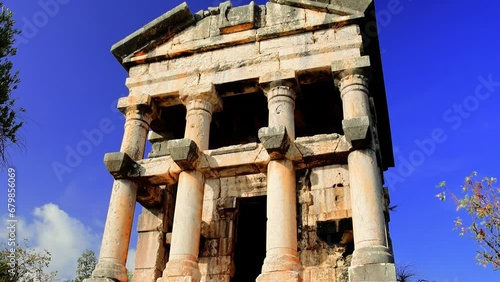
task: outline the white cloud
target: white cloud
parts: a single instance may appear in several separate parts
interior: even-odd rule
[[[95,251],[97,256],[102,237],[89,227],[84,225],[80,220],[69,215],[57,205],[52,203],[48,203],[40,207],[36,207],[33,211],[33,217],[30,222],[24,218],[17,217],[17,237],[19,244],[24,239],[28,239],[29,246],[40,251],[46,250],[50,252],[51,256],[51,262],[47,272],[54,271],[58,271],[58,277],[62,279],[74,279],[76,272],[78,258],[87,248]],[[128,253],[127,268],[130,272],[134,271],[136,253],[135,249],[131,248]],[[7,238],[7,229],[3,227],[0,231],[1,238]],[[5,222],[6,217],[2,216]]]
[[[56,270],[60,278],[67,279],[71,279],[75,276],[77,265],[77,260],[85,249],[89,249],[96,250],[99,243],[99,236],[86,226],[79,220],[70,216],[54,204],[50,203],[40,207],[35,208],[33,212],[33,220],[30,224],[24,220],[20,220],[19,229],[19,238],[29,238],[29,245],[37,250],[48,250],[51,254],[51,261],[48,271]]]
[[[54,270],[58,271],[60,277],[67,278],[73,277],[76,271],[77,261],[79,257],[85,249],[92,249],[96,244],[98,236],[92,233],[90,229],[84,226],[84,224],[77,219],[71,217],[56,205],[52,204],[47,204],[43,206],[35,208],[34,213],[35,218],[34,223],[37,244],[37,248],[42,250],[45,249],[51,252],[52,258],[50,267]]]

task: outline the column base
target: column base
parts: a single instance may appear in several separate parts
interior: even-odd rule
[[[392,253],[388,247],[382,246],[371,246],[369,247],[360,248],[354,250],[351,263],[352,266],[358,266],[371,264],[390,263],[394,263],[394,258]]]
[[[274,282],[289,281],[298,282],[302,281],[301,273],[302,269],[298,256],[291,254],[271,254],[267,253],[262,269],[262,275],[261,273],[255,281],[262,282]]]
[[[267,254],[263,264],[262,273],[268,273],[280,271],[291,271],[299,273],[302,269],[298,256],[289,254],[277,255],[274,254],[272,255]]]
[[[396,274],[395,265],[392,263],[380,263],[378,264],[369,264],[365,265],[353,266],[349,267],[349,282],[397,282],[396,278]]]
[[[201,274],[198,265],[197,261],[185,260],[174,260],[167,262],[166,267],[163,273],[163,277],[157,279],[157,282],[199,282],[201,279]]]
[[[284,282],[282,281],[291,282],[301,282],[303,281],[299,271],[277,271],[275,272],[263,273],[258,276],[256,280],[256,282]]]
[[[95,270],[92,273],[92,279],[99,279],[97,280],[90,280],[95,282],[108,281],[115,281],[124,282],[128,281],[128,276],[126,267],[122,265],[110,262],[99,262],[96,266]],[[100,279],[111,279],[109,280],[98,280]]]

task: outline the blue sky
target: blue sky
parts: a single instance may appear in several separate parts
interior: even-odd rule
[[[500,101],[500,62],[499,47],[500,5],[495,1],[378,0],[376,4],[380,19],[379,29],[396,164],[386,175],[392,201],[398,207],[391,217],[391,230],[396,259],[400,264],[411,264],[421,277],[441,282],[499,281],[499,274],[474,264],[475,246],[472,240],[461,238],[452,231],[453,221],[457,215],[452,204],[439,202],[435,197],[437,190],[433,187],[440,181],[447,180],[450,188],[458,190],[463,179],[474,170],[485,176],[500,176],[497,164],[500,157],[498,142],[500,123],[498,108]],[[181,1],[95,1],[57,0],[23,1],[4,1],[14,12],[18,27],[25,32],[18,40],[19,48],[14,63],[22,81],[15,93],[19,105],[27,109],[25,116],[26,125],[22,130],[25,146],[24,150],[11,149],[10,158],[18,173],[17,207],[20,224],[19,237],[29,237],[33,246],[47,249],[53,253],[53,267],[69,278],[73,274],[77,258],[85,248],[98,249],[106,215],[112,180],[101,161],[105,153],[119,150],[124,119],[115,109],[117,99],[128,94],[124,84],[127,74],[109,51],[112,45],[145,24],[177,5]],[[220,4],[215,1],[187,1],[193,12]],[[54,163],[71,164],[70,170],[58,174],[54,169]],[[80,158],[66,159],[73,149],[85,152]],[[245,5],[248,1],[233,1],[233,5]],[[0,193],[0,200],[6,202],[7,193]],[[135,247],[135,237],[133,237],[131,258]],[[0,179],[6,183],[4,171]],[[397,12],[390,8],[397,4]]]

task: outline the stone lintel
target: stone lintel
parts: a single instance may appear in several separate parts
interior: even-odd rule
[[[366,76],[368,73],[367,71],[370,66],[370,60],[369,56],[362,56],[360,57],[346,59],[335,61],[331,64],[331,69],[336,83],[346,76],[354,74],[361,74]]]
[[[201,152],[195,168],[203,173],[207,179],[262,173],[266,172],[267,166],[272,159],[263,144],[253,144],[232,146]],[[334,164],[347,163],[347,157],[349,152],[353,150],[352,144],[345,139],[345,137],[337,134],[326,134],[309,137],[298,137],[290,146],[285,157],[293,162],[296,169],[309,168]],[[183,170],[178,163],[175,162],[171,155],[167,156],[138,160],[133,170],[126,175],[126,179],[131,179],[139,181],[143,186],[152,185],[171,185],[177,183],[180,172]],[[189,152],[189,147],[182,149]]]
[[[182,170],[174,161],[171,156],[165,156],[161,157],[139,160],[140,164],[138,168],[129,175],[129,178],[136,179],[144,185],[172,185],[178,182],[179,175]]]
[[[162,38],[162,42],[164,42],[165,37],[170,38],[183,29],[195,22],[195,18],[189,9],[189,8],[185,2],[152,21],[112,46],[111,51],[117,60],[122,64],[122,59],[146,46],[155,40],[157,40],[160,35]]]
[[[105,154],[104,160],[104,164],[105,164],[108,170],[113,176],[116,179],[121,179],[125,178],[133,171],[137,164],[129,155],[123,152],[115,152],[113,153],[109,153]]]
[[[364,116],[356,118],[349,119],[345,119],[342,121],[342,125],[346,139],[347,141],[351,142],[355,148],[360,150],[361,146],[365,147],[369,145],[370,129],[370,121],[368,116]]]
[[[255,16],[256,8],[255,3],[252,1],[249,5],[237,7],[233,8],[230,0],[225,2],[221,3],[219,7],[220,11],[219,18],[219,29],[222,34],[237,32],[246,30],[253,29],[255,25],[255,21],[256,15]]]
[[[204,174],[207,179],[254,174],[266,172],[267,166],[271,159],[263,144],[251,144],[247,146],[233,146],[221,148],[214,150],[207,150],[202,153],[196,169]],[[315,167],[341,163],[347,163],[347,157],[353,146],[344,137],[337,134],[309,136],[297,138],[295,142],[290,144],[290,147],[285,157],[293,162],[295,167],[298,169]],[[179,174],[182,170],[174,161],[171,156],[164,156],[152,159],[138,160],[139,170],[128,177],[133,179],[137,179],[144,185],[173,184],[177,181]]]
[[[185,138],[184,139],[170,140],[167,146],[171,157],[176,164],[183,170],[191,170],[196,169],[197,163],[200,156],[200,151],[196,143],[192,140]]]
[[[258,134],[259,139],[271,158],[271,160],[278,159],[283,159],[287,152],[290,147],[291,141],[286,129],[285,126],[280,126],[276,127],[266,127],[259,129]]]
[[[296,70],[278,70],[276,71],[268,72],[259,78],[259,83],[263,89],[266,95],[272,88],[281,86],[285,86],[290,87],[298,94],[299,88],[299,84],[297,79]]]

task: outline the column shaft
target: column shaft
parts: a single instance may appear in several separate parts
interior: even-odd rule
[[[378,168],[376,162],[375,152],[369,148],[364,150],[357,150],[350,153],[348,157],[349,171],[349,177],[352,203],[351,201],[354,235],[354,242],[357,249],[373,246],[387,246],[385,228],[385,221],[382,203],[383,203]]]
[[[136,183],[130,180],[121,179],[114,181],[100,253],[99,257],[99,261],[92,275],[93,278],[111,278],[120,281],[128,281],[127,272],[125,266],[128,252],[136,201],[137,191],[138,187]],[[129,107],[126,111],[126,120],[121,149],[120,151],[126,153],[135,160],[143,158],[145,148],[145,144],[150,120],[145,115],[143,110],[136,107]]]
[[[382,185],[380,177],[380,172],[375,154],[373,140],[367,148],[355,150],[349,154],[348,159],[353,224],[355,249],[352,261],[352,266],[369,264],[384,263],[392,263],[393,259],[387,246],[386,229],[386,224],[383,212]],[[363,117],[368,117],[371,121],[368,93],[368,81],[363,75],[355,74],[350,74],[341,79],[339,86],[343,103],[344,120]]]
[[[161,281],[184,281],[184,278],[193,279],[189,281],[200,281],[201,277],[197,261],[198,257],[202,217],[202,212],[204,189],[204,177],[202,173],[195,170],[181,172],[179,178],[176,201],[172,234],[172,239],[168,263],[167,264]],[[209,146],[209,137],[211,117],[213,107],[209,102],[199,99],[189,101],[186,105],[187,109],[186,120],[185,137],[194,141],[198,146],[200,150],[207,150]]]
[[[262,270],[262,274],[258,277],[257,281],[261,282],[272,281],[298,281],[300,267],[297,251],[296,187],[295,170],[292,161],[285,159],[273,160],[268,164],[267,173],[267,227],[266,256]],[[267,94],[268,98],[269,118],[269,127],[285,126],[291,140],[295,140],[294,112],[295,102],[295,93],[290,87],[284,86],[277,86],[271,88]]]

